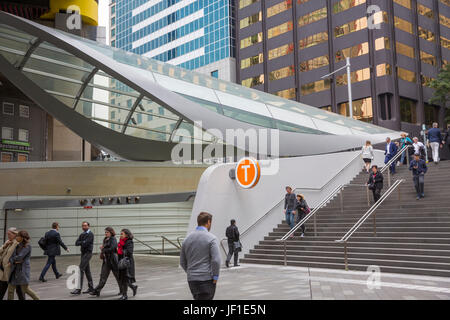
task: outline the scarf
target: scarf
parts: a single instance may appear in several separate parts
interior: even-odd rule
[[[129,238],[121,238],[118,245],[118,253],[119,255],[123,255],[123,248],[125,244],[128,239]]]

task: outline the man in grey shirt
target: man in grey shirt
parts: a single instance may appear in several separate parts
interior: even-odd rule
[[[187,274],[187,278],[190,289],[193,296],[194,300],[212,300],[215,294],[217,280],[218,280],[221,262],[218,240],[214,235],[209,232],[211,227],[212,219],[212,215],[203,211],[197,218],[198,226],[195,231],[188,235],[184,241],[181,249],[180,258],[180,264]]]

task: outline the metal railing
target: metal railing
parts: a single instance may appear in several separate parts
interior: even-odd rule
[[[161,238],[161,251],[158,250],[154,248],[147,243],[143,241],[142,241],[135,237],[134,239],[138,242],[151,249],[150,252],[150,254],[152,249],[154,251],[161,255],[164,255],[165,253],[165,242],[167,242],[171,244],[176,248],[179,250],[181,250],[181,245],[179,239],[182,239],[179,237],[178,236],[177,241],[179,244],[176,243],[166,237],[167,236],[161,235],[150,235],[148,236],[154,237]]]
[[[387,163],[385,165],[380,171],[382,173],[387,170],[388,170],[388,182],[388,186],[391,187],[391,173],[389,169],[392,164],[396,162],[400,158],[403,153],[403,152],[407,152],[406,155],[407,163],[409,167],[409,162],[410,160],[408,152],[407,153],[408,149],[412,146],[406,145]]]
[[[163,254],[158,250],[156,249],[144,242],[135,237],[134,236],[134,240],[149,248],[150,249],[150,253],[151,255],[152,249],[154,251],[158,254]]]
[[[397,187],[399,192],[398,194],[400,203],[401,199],[401,189],[398,187],[406,180],[402,179],[400,180],[396,180],[394,183],[381,197],[349,230],[340,240],[335,240],[335,242],[344,243],[344,250],[345,270],[348,270],[348,257],[347,242],[349,239],[359,228],[373,213],[374,215],[374,219],[373,223],[374,231],[374,236],[376,236],[376,209],[394,192]]]

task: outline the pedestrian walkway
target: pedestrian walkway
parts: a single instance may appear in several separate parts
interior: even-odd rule
[[[366,282],[370,275],[365,272],[360,272],[326,269],[248,264],[243,264],[238,268],[222,269],[216,293],[215,299],[246,300],[319,300],[323,299],[342,300],[382,300],[397,299],[401,300],[422,299],[450,300],[450,278],[393,274],[381,274],[379,290],[376,282],[370,281],[370,287]],[[178,265],[179,257],[136,255],[136,276],[139,287],[137,296],[129,299],[144,300],[193,300],[186,281],[186,275]],[[30,285],[43,300],[81,300],[86,299],[93,300],[98,299],[113,300],[118,298],[118,288],[113,276],[110,276],[101,296],[97,298],[84,294],[79,296],[70,296],[70,290],[66,288],[67,273],[57,281],[51,273],[47,275],[48,282],[42,283],[38,282],[39,273],[46,260],[42,258],[31,259],[32,272]],[[79,264],[79,256],[63,256],[58,259],[58,266],[61,272],[65,271],[69,265]],[[101,263],[100,258],[96,255],[92,258],[91,267],[95,284],[98,283]]]

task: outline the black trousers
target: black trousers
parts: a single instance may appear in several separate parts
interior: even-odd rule
[[[195,300],[213,300],[215,294],[216,288],[216,284],[213,283],[213,280],[209,280],[207,281],[189,281],[188,284],[194,299]]]
[[[121,285],[119,279],[119,272],[116,268],[112,268],[112,266],[108,263],[104,261],[101,268],[100,280],[99,283],[95,289],[96,291],[100,292],[103,288],[104,287],[111,272],[111,270],[119,286],[120,290],[120,292],[122,292]]]
[[[297,217],[296,216],[297,221],[296,219],[296,224],[297,224],[306,217],[305,211],[304,213],[302,210],[298,210]],[[302,231],[302,233],[305,233],[305,224],[304,224],[300,227]]]
[[[89,263],[92,257],[92,252],[88,252],[86,253],[82,253],[81,256],[81,261],[79,266],[80,270],[80,289],[82,289],[83,285],[84,276],[85,274],[88,281],[88,288],[93,290],[94,288],[93,281],[90,269],[90,267]]]
[[[228,263],[230,262],[233,255],[234,255],[234,265],[237,265],[238,263],[238,258],[239,252],[236,250],[234,250],[234,243],[232,242],[228,242],[229,249],[228,252],[226,260]]]
[[[8,282],[4,281],[0,281],[0,301],[3,300],[4,296],[7,291],[8,287]],[[16,293],[19,300],[25,300],[25,297],[22,291],[20,286],[16,286]]]
[[[372,190],[374,199],[375,203],[376,202],[380,199],[381,195],[381,189],[375,188],[377,189],[374,189]]]
[[[119,284],[120,292],[123,296],[127,296],[127,292],[129,286],[131,288],[134,286],[131,281],[131,280],[128,276],[128,270],[124,269],[126,270],[119,270]]]

